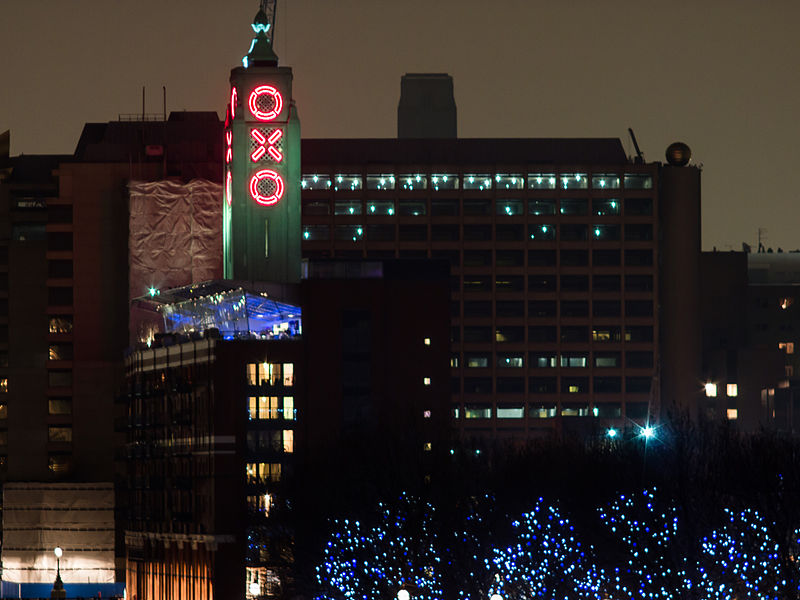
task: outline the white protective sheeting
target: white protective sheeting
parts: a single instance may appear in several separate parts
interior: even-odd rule
[[[63,553],[60,563],[62,580],[67,583],[111,583],[115,581],[114,489],[112,483],[65,484],[9,483],[3,487],[3,532],[2,571],[4,580],[22,583],[48,583],[54,581],[56,574],[55,546],[62,547]]]
[[[213,182],[199,179],[184,183],[166,180],[151,182],[130,181],[129,186],[129,295],[131,299],[145,295],[150,287],[166,289],[203,281],[222,278],[222,185]]]

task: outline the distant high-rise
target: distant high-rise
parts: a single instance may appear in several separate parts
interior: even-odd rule
[[[457,138],[457,115],[453,87],[453,80],[450,75],[441,73],[410,73],[403,76],[401,82],[401,96],[398,108],[398,138]]]

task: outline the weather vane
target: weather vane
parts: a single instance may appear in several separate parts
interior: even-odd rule
[[[243,64],[246,68],[251,64],[262,63],[273,64],[277,64],[278,58],[273,49],[273,42],[274,38],[277,0],[261,0],[259,10],[254,19],[252,26],[255,36],[252,41],[248,54],[243,59]]]

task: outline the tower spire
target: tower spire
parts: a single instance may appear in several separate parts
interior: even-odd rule
[[[277,0],[260,0],[260,7],[253,21],[252,28],[255,34],[248,52],[242,61],[245,68],[255,64],[268,65],[277,65],[278,58],[273,49],[273,43],[275,31]]]

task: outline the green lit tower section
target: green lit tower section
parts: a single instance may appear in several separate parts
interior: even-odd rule
[[[292,70],[287,67],[280,67],[272,46],[275,20],[275,0],[264,0],[252,24],[255,35],[248,54],[243,58],[243,66],[232,69],[230,99],[226,117],[223,227],[224,275],[226,279],[291,283],[300,280],[300,124],[292,96]]]

